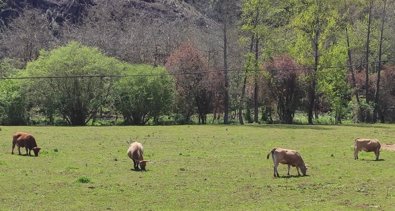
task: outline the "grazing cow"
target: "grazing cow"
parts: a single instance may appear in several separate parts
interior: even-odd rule
[[[137,170],[145,170],[146,164],[149,161],[144,160],[143,155],[143,147],[141,143],[137,142],[132,142],[134,143],[131,143],[127,151],[129,158],[133,160],[134,169]]]
[[[13,135],[12,146],[12,154],[14,154],[14,149],[16,144],[18,147],[18,151],[20,156],[21,154],[20,149],[21,147],[25,147],[26,151],[26,155],[31,155],[31,149],[37,157],[41,148],[37,147],[37,144],[34,137],[30,134],[23,132],[18,132]]]
[[[279,174],[277,168],[279,163],[288,165],[288,177],[290,174],[290,166],[296,167],[299,176],[301,176],[299,170],[300,169],[303,175],[306,176],[306,173],[307,169],[303,160],[301,156],[297,151],[288,149],[278,148],[274,148],[268,153],[267,158],[268,160],[271,153],[274,165],[274,177],[279,177]]]
[[[376,156],[376,160],[379,160],[380,151],[381,145],[377,139],[373,139],[357,138],[354,142],[354,158],[355,160],[358,159],[358,152],[362,150],[366,152],[374,152]]]

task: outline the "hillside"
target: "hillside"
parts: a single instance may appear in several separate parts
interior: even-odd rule
[[[217,33],[219,25],[215,20],[210,18],[210,7],[199,1],[157,0],[122,0],[118,1],[98,0],[9,0],[0,2],[0,23],[4,33],[0,37],[0,58],[10,57],[19,60],[24,63],[36,58],[40,49],[50,49],[72,40],[76,40],[87,45],[98,47],[108,54],[129,62],[140,63],[163,64],[170,52],[182,42],[186,40],[198,42],[200,46],[217,46],[219,36],[212,35]]]
[[[76,24],[82,23],[89,15],[88,11],[92,9],[110,9],[120,5],[124,9],[119,13],[125,13],[125,9],[129,15],[133,15],[137,18],[141,18],[149,20],[176,21],[176,20],[191,21],[202,26],[206,25],[210,20],[203,14],[199,11],[207,12],[210,8],[202,6],[201,2],[190,1],[182,2],[175,0],[123,0],[114,2],[103,0],[28,0],[24,1],[16,0],[10,0],[1,2],[0,19],[6,25],[19,16],[27,9],[35,9],[46,15],[50,20],[55,20],[60,24],[66,21]],[[110,12],[117,12],[115,11],[107,11]]]

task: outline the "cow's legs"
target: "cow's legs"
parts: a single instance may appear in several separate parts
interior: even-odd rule
[[[14,154],[15,143],[13,143],[12,146],[12,154]]]
[[[26,153],[25,155],[27,156],[28,154],[28,149],[29,148],[25,147]]]
[[[21,155],[20,148],[20,146],[18,146],[18,151],[20,156]]]
[[[288,163],[288,171],[287,175],[290,176],[290,165]]]
[[[358,151],[355,147],[354,154],[354,159],[357,160],[358,158]]]
[[[376,157],[376,161],[379,160],[380,150],[381,149],[376,149],[375,152]]]
[[[301,175],[299,171],[299,168],[300,167],[296,166],[296,171],[297,169],[298,176],[302,176]]]
[[[134,165],[134,169],[137,170],[138,170],[138,164],[134,159],[133,161]]]
[[[274,177],[279,177],[278,168],[278,164],[274,164]]]

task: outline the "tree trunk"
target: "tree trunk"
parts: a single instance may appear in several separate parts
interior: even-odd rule
[[[244,124],[243,117],[244,100],[245,96],[246,88],[247,76],[248,74],[247,69],[246,69],[243,82],[241,97],[240,96],[239,110],[238,114],[239,118],[239,122],[242,126]],[[254,44],[255,36],[253,35],[252,34],[250,46],[250,51],[248,52],[252,53]]]
[[[245,74],[243,82],[241,97],[240,96],[239,110],[238,115],[239,119],[239,123],[242,125],[244,124],[243,117],[244,100],[245,96],[246,89],[247,73],[246,71]]]
[[[353,66],[352,55],[351,49],[349,36],[348,32],[348,28],[346,26],[346,38],[347,46],[348,60],[349,70],[351,74],[352,80],[352,88],[355,90],[353,91],[357,101],[358,107],[360,107],[360,101],[358,92],[356,84],[356,80]]]
[[[255,65],[254,84],[254,122],[257,123],[259,122],[259,110],[258,93],[259,89],[258,84],[259,64],[258,65],[259,56],[259,39],[257,36],[257,38],[255,41]]]
[[[380,89],[380,81],[382,65],[382,54],[383,38],[384,28],[386,16],[386,9],[387,1],[385,0],[384,1],[381,26],[380,33],[379,49],[378,68],[377,79],[376,88],[375,103],[373,115],[373,122],[376,123],[377,121],[378,110],[380,109],[379,101],[380,95],[379,97]]]
[[[315,109],[316,91],[316,83],[317,83],[316,79],[316,75],[318,71],[319,59],[319,42],[320,32],[318,28],[316,32],[315,31],[315,36],[313,41],[314,57],[314,64],[313,71],[311,74],[311,84],[309,90],[309,98],[308,117],[308,124],[313,124],[313,114]]]
[[[366,41],[366,45],[365,60],[366,64],[365,81],[365,93],[366,101],[368,104],[370,100],[369,93],[369,61],[370,47],[370,43],[371,25],[371,19],[372,14],[373,0],[370,0],[369,10],[368,19],[367,37]],[[367,118],[369,118],[368,116]]]
[[[224,74],[225,86],[224,107],[224,124],[229,124],[229,87],[228,70],[227,51],[228,40],[227,39],[227,25],[226,21],[224,21],[223,32],[223,41],[224,47],[223,51],[224,63]]]

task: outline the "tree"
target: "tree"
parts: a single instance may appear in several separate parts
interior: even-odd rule
[[[391,122],[391,123],[395,122],[395,113],[394,109],[395,101],[395,67],[391,65],[384,65],[383,68],[381,76],[382,77],[381,81],[382,81],[380,88],[381,88],[380,95],[380,110],[382,110],[383,111],[378,113],[378,118],[379,118],[381,122]]]
[[[175,88],[173,79],[163,67],[154,67],[147,65],[129,65],[121,72],[127,75],[118,82],[115,89],[115,108],[123,115],[125,124],[143,125],[153,118],[155,123],[157,124],[160,115],[165,114],[171,111],[174,99]]]
[[[365,87],[368,87],[369,85],[369,78],[370,56],[371,35],[372,23],[372,16],[373,4],[373,0],[370,0],[369,3],[368,10],[368,14],[367,31],[366,42],[365,47],[366,45],[365,58]],[[368,89],[366,89],[365,92],[366,103],[369,103],[370,99],[370,97]]]
[[[29,120],[29,116],[27,110],[27,104],[25,94],[23,93],[21,88],[23,83],[22,81],[11,80],[1,79],[0,82],[0,124],[5,125],[26,125]],[[12,61],[5,59],[0,62],[0,77],[5,78],[14,76],[18,76],[18,70],[12,65]]]
[[[344,26],[344,33],[346,42],[347,54],[347,61],[348,69],[351,75],[351,85],[358,107],[361,105],[360,98],[357,87],[355,73],[353,53],[354,49],[357,46],[352,46],[352,42],[350,30],[352,30],[354,26],[355,20],[357,17],[359,12],[358,9],[360,8],[359,5],[354,2],[350,2],[347,0],[344,1],[344,7],[340,6],[339,12],[340,11],[342,15],[342,19]]]
[[[41,51],[39,58],[32,62],[28,63],[26,69],[28,77],[38,77],[26,83],[27,92],[29,97],[29,101],[34,105],[40,108],[42,112],[51,120],[57,112],[62,116],[67,123],[71,125],[84,125],[93,118],[101,107],[106,104],[115,81],[105,76],[119,73],[125,66],[122,62],[104,55],[97,49],[84,46],[76,42],[72,42],[67,45],[50,51]]]
[[[218,14],[214,18],[218,20],[222,23],[223,43],[223,65],[224,87],[224,98],[223,102],[224,112],[224,124],[229,124],[229,115],[230,101],[229,96],[230,98],[229,89],[230,89],[229,84],[230,84],[229,79],[229,72],[228,68],[229,68],[228,58],[229,38],[228,39],[229,28],[231,28],[234,23],[236,19],[235,15],[239,9],[235,1],[227,0],[214,0],[212,3],[215,9],[213,10]]]
[[[346,41],[340,37],[335,39],[330,47],[325,50],[325,54],[321,55],[321,61],[322,67],[320,71],[317,75],[317,78],[319,82],[318,91],[323,94],[323,99],[330,104],[330,110],[334,116],[335,124],[341,123],[344,116],[347,110],[348,103],[351,98],[351,91],[349,83],[348,85],[347,75],[348,69],[343,65],[347,59],[347,46],[345,43]],[[340,36],[342,30],[338,30]]]
[[[325,50],[331,45],[332,32],[335,32],[339,15],[334,5],[337,5],[336,1],[329,2],[320,0],[307,0],[309,1],[300,2],[296,8],[297,12],[293,19],[291,24],[294,28],[296,33],[296,39],[294,45],[291,49],[292,55],[302,64],[308,66],[312,66],[312,70],[309,76],[310,84],[308,88],[308,104],[307,108],[308,114],[308,123],[313,125],[313,114],[315,109],[317,96],[317,86],[318,82],[317,75],[320,70],[320,58],[325,54]]]
[[[387,0],[383,0],[383,7],[381,24],[380,31],[379,45],[378,62],[377,78],[376,87],[376,91],[374,103],[373,122],[377,122],[377,117],[380,110],[380,100],[380,87],[381,71],[383,64],[383,52],[384,32],[386,20],[387,6]],[[384,119],[382,119],[382,122],[384,122]]]
[[[347,27],[349,42],[349,64],[355,61],[352,66],[357,72],[363,70],[364,74],[364,79],[362,83],[357,85],[358,79],[354,80],[352,75],[351,82],[359,108],[357,112],[358,121],[373,122],[377,122],[378,113],[381,112],[380,105],[382,103],[379,96],[380,90],[381,77],[376,77],[375,74],[380,75],[384,60],[390,60],[390,56],[391,42],[389,42],[389,32],[391,29],[390,24],[386,24],[391,20],[388,8],[391,8],[391,3],[386,1],[373,1],[345,1],[349,9],[348,14],[345,15],[348,23]],[[356,79],[359,73],[354,73]],[[364,34],[367,36],[360,36]]]
[[[247,75],[249,74],[253,76],[253,87],[254,121],[259,122],[259,107],[261,103],[259,100],[260,92],[264,92],[259,87],[260,70],[259,66],[266,61],[274,56],[283,54],[287,49],[284,44],[288,33],[286,27],[288,25],[293,12],[291,9],[295,3],[291,1],[283,1],[277,0],[273,1],[265,0],[244,0],[242,8],[242,29],[245,33],[246,37],[245,38],[249,50],[246,56],[245,69],[245,76],[243,82],[247,82]],[[239,110],[239,119],[241,124],[243,123],[241,115],[241,109],[243,104],[246,85],[247,84],[243,83],[242,94]]]
[[[212,86],[216,81],[211,81],[210,72],[199,51],[195,48],[193,44],[188,42],[183,44],[170,55],[166,64],[166,68],[174,75],[176,82],[178,112],[182,114],[187,122],[190,121],[190,117],[194,114],[196,108],[199,118],[199,123],[206,125],[207,115],[212,109],[212,105],[214,94]]]
[[[265,64],[266,78],[271,98],[274,99],[277,105],[277,110],[281,123],[291,124],[293,123],[293,119],[296,109],[300,106],[303,95],[303,81],[302,83],[303,70],[293,59],[286,55],[275,57],[273,59]]]

